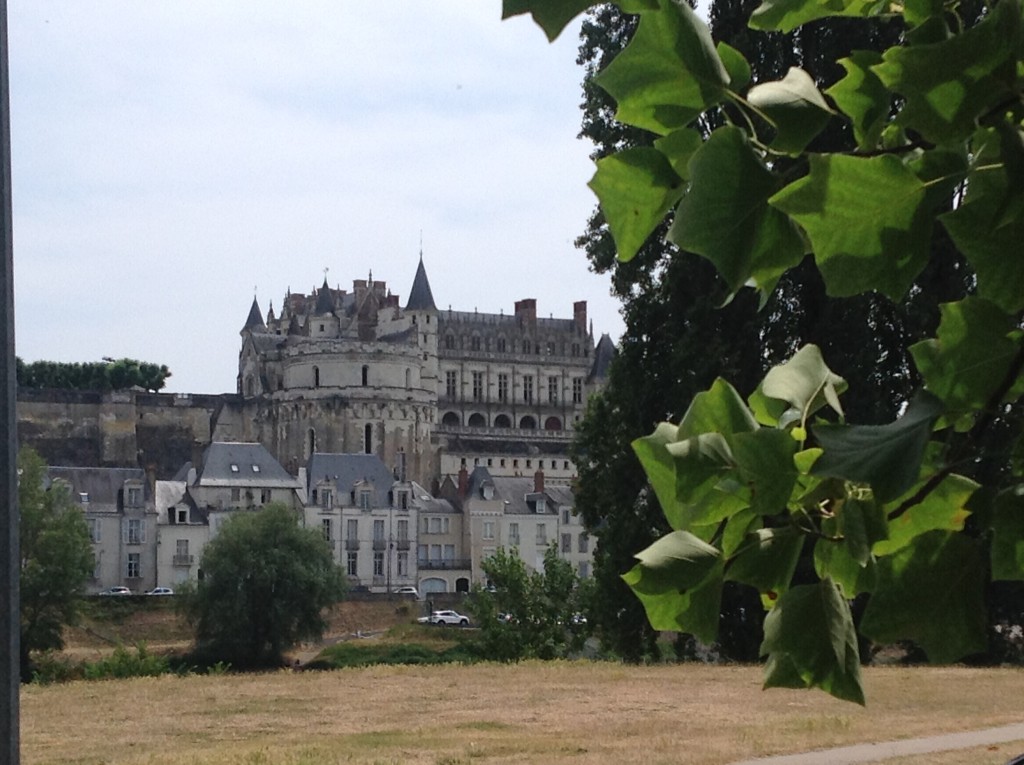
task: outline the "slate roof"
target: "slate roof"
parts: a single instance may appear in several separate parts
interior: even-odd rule
[[[47,477],[51,480],[60,479],[70,485],[72,498],[77,504],[82,504],[81,494],[88,494],[90,506],[106,505],[113,509],[120,507],[119,494],[126,480],[142,480],[145,499],[150,499],[149,485],[145,480],[145,472],[140,468],[112,468],[51,466],[47,470]]]
[[[317,315],[323,315],[333,313],[334,309],[334,297],[325,277],[324,283],[321,288],[317,293],[316,305],[314,310]]]
[[[290,475],[261,444],[253,443],[223,442],[213,442],[203,454],[202,463],[197,472],[196,485],[203,486],[239,486],[269,488],[299,488],[300,484],[297,478]]]
[[[309,460],[307,467],[307,496],[312,496],[312,491],[321,480],[333,480],[338,492],[351,492],[359,481],[365,481],[371,483],[374,490],[373,507],[386,507],[390,505],[388,495],[395,481],[392,471],[375,455],[360,454],[314,453]]]
[[[436,310],[436,307],[421,255],[406,307],[407,310]]]
[[[266,327],[256,297],[254,297],[247,319],[242,331],[248,330],[253,331],[265,331]]]
[[[605,332],[600,339],[595,350],[594,361],[589,376],[589,380],[606,378],[611,362],[615,355],[616,351],[614,344],[609,335]]]

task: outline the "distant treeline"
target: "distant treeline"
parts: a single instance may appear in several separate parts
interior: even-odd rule
[[[16,362],[17,382],[20,388],[33,389],[48,388],[103,391],[122,390],[136,387],[155,392],[162,389],[171,373],[166,365],[158,365],[126,358],[116,360],[107,358],[100,362],[72,363],[38,361],[27,364],[17,357]]]

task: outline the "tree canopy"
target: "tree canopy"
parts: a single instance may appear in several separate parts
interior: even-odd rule
[[[18,455],[18,498],[20,509],[20,624],[20,664],[22,680],[30,680],[32,671],[31,652],[63,648],[63,626],[77,622],[85,586],[93,571],[94,561],[90,537],[84,516],[72,501],[69,487],[61,481],[46,486],[46,464],[33,450],[24,447]]]
[[[89,363],[39,361],[27,363],[18,358],[16,362],[16,374],[19,387],[27,389],[47,388],[106,391],[113,390],[123,390],[136,387],[155,392],[163,389],[171,373],[167,366],[125,358],[116,360],[112,359]]]
[[[629,262],[669,216],[668,241],[709,261],[736,298],[751,292],[767,303],[788,274],[811,263],[828,296],[842,299],[867,294],[896,303],[913,297],[921,278],[944,275],[958,259],[969,267],[971,295],[941,305],[936,336],[912,344],[908,361],[920,390],[886,423],[848,424],[842,394],[866,381],[845,379],[827,366],[818,345],[806,344],[743,395],[723,378],[692,398],[681,417],[633,443],[671,531],[637,554],[639,562],[626,576],[656,628],[684,631],[709,642],[717,636],[720,595],[726,581],[756,588],[769,611],[765,624],[766,686],[820,687],[839,697],[863,703],[858,647],[849,602],[857,595],[869,596],[860,629],[875,641],[914,640],[933,661],[951,661],[985,649],[985,582],[1024,579],[1024,504],[1020,451],[1024,356],[1024,260],[1016,243],[1024,218],[1021,61],[1024,48],[1020,0],[1000,0],[983,9],[929,2],[896,5],[810,0],[765,0],[750,16],[751,28],[786,34],[834,16],[867,24],[884,17],[901,31],[876,50],[856,49],[831,62],[845,74],[825,90],[798,64],[759,81],[739,48],[715,39],[690,6],[670,0],[620,0],[619,9],[640,16],[636,33],[595,81],[616,101],[616,120],[655,135],[652,145],[625,148],[600,160],[593,183],[620,260]],[[591,3],[586,0],[505,0],[505,15],[530,12],[551,38]],[[814,580],[794,582],[795,564],[806,545],[813,547]],[[849,145],[817,141],[837,122],[853,134]],[[890,326],[883,312],[875,323],[878,333]]]
[[[553,544],[545,551],[543,571],[529,571],[517,553],[502,547],[482,562],[482,568],[491,586],[487,589],[477,588],[471,595],[469,609],[480,629],[479,645],[482,655],[490,660],[511,661],[526,658],[552,659],[565,657],[581,648],[584,639],[589,632],[584,614],[589,587],[581,582],[570,564],[559,556]]]
[[[201,561],[202,576],[193,592],[185,594],[187,612],[195,628],[197,654],[204,660],[226,662],[236,667],[246,668],[280,665],[285,651],[304,640],[320,638],[326,626],[322,611],[341,598],[344,592],[344,580],[341,569],[334,563],[329,546],[318,531],[300,527],[296,515],[280,504],[271,504],[257,511],[240,511],[226,521],[205,549]]]

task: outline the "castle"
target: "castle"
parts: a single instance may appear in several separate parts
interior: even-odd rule
[[[354,280],[351,292],[324,284],[309,295],[287,293],[278,316],[272,305],[264,316],[255,298],[242,328],[236,393],[218,395],[156,394],[139,391],[23,391],[19,393],[19,440],[40,452],[51,466],[48,481],[62,484],[84,513],[92,538],[95,567],[89,591],[124,585],[135,591],[177,585],[201,577],[202,550],[230,515],[280,502],[300,515],[305,526],[319,529],[353,586],[380,593],[411,586],[425,593],[465,592],[483,577],[482,564],[500,547],[513,547],[530,568],[540,568],[549,545],[582,576],[589,576],[592,557],[588,535],[575,511],[571,480],[575,473],[567,448],[588,396],[602,385],[615,348],[607,334],[595,343],[584,302],[574,303],[572,319],[538,318],[535,299],[516,301],[512,315],[438,310],[421,257],[406,305],[379,280]]]
[[[586,302],[575,302],[571,319],[538,318],[535,299],[518,300],[511,315],[437,309],[422,258],[404,307],[383,281],[355,280],[351,292],[324,284],[310,295],[287,293],[278,316],[271,307],[264,319],[255,297],[243,330],[238,372],[239,422],[245,430],[235,438],[262,443],[292,473],[315,452],[374,454],[428,487],[465,465],[487,465],[495,475],[529,475],[542,466],[551,481],[567,481],[575,472],[566,454],[573,427],[583,414],[588,394],[602,385],[614,348],[607,335],[596,343],[588,325]]]
[[[422,256],[405,306],[379,279],[354,280],[351,292],[324,284],[310,294],[287,293],[277,314],[272,305],[264,316],[255,297],[242,329],[236,392],[217,395],[163,394],[138,391],[19,391],[18,406],[19,441],[36,449],[51,465],[142,468],[152,479],[172,477],[185,462],[197,463],[212,442],[260,442],[293,476],[314,452],[375,454],[391,468],[428,487],[436,488],[445,476],[455,476],[462,466],[485,466],[496,476],[529,476],[542,467],[550,484],[567,483],[576,471],[567,454],[575,423],[582,417],[588,395],[602,386],[615,348],[607,334],[595,342],[584,301],[574,303],[572,319],[538,318],[535,299],[518,300],[509,315],[437,309]]]

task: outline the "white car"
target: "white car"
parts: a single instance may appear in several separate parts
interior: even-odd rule
[[[456,625],[464,627],[469,626],[469,618],[453,610],[438,610],[432,612],[428,618],[428,622],[433,625],[437,626]]]
[[[419,600],[419,594],[417,588],[413,586],[404,586],[393,590],[393,594],[400,595],[410,595]]]
[[[157,587],[144,593],[149,596],[169,596],[174,595],[173,589],[168,587]]]
[[[99,596],[131,596],[133,593],[128,587],[122,586],[114,586],[100,592]]]

